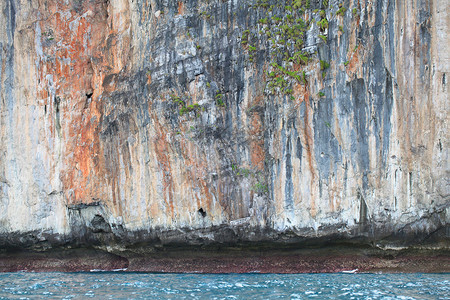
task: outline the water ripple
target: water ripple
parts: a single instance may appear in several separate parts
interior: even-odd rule
[[[254,299],[393,299],[445,299],[450,300],[450,274],[284,274],[163,274],[128,273],[112,272],[72,273],[0,273],[0,299],[42,299],[46,298],[71,299],[93,298],[98,299]]]

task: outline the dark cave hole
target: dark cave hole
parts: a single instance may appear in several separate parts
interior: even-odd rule
[[[198,214],[199,212],[203,218],[206,217],[207,214],[206,211],[203,210],[203,208],[201,208],[198,210]]]

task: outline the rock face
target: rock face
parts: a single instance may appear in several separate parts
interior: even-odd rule
[[[396,1],[392,0],[303,0],[183,0],[5,0],[0,5],[0,246],[47,247],[69,243],[121,246],[142,242],[195,244],[246,241],[300,241],[305,238],[362,237],[383,245],[416,243],[437,232],[444,247],[449,246],[450,195],[448,153],[448,94],[450,70],[449,9],[447,0]]]

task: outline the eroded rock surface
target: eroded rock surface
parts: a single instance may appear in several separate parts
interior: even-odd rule
[[[448,86],[450,62],[449,11],[447,0],[396,1],[392,0],[299,1],[199,0],[5,0],[0,5],[0,245],[38,248],[88,244],[116,249],[143,242],[153,245],[173,243],[194,244],[257,241],[297,242],[316,238],[360,238],[384,245],[419,244],[429,237],[443,248],[449,245],[450,196],[448,153]],[[271,32],[305,22],[297,48],[308,62],[284,58],[283,49],[295,49],[288,38]],[[272,77],[289,83],[286,93],[270,85]],[[288,15],[300,19],[287,24]]]

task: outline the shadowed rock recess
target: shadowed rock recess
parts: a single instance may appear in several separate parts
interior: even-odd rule
[[[130,251],[154,251],[166,247],[242,247],[296,247],[342,243],[386,249],[396,247],[449,248],[450,193],[448,153],[449,143],[448,117],[450,68],[449,7],[447,0],[284,0],[2,0],[0,10],[0,248],[38,250],[92,247],[114,253]]]

